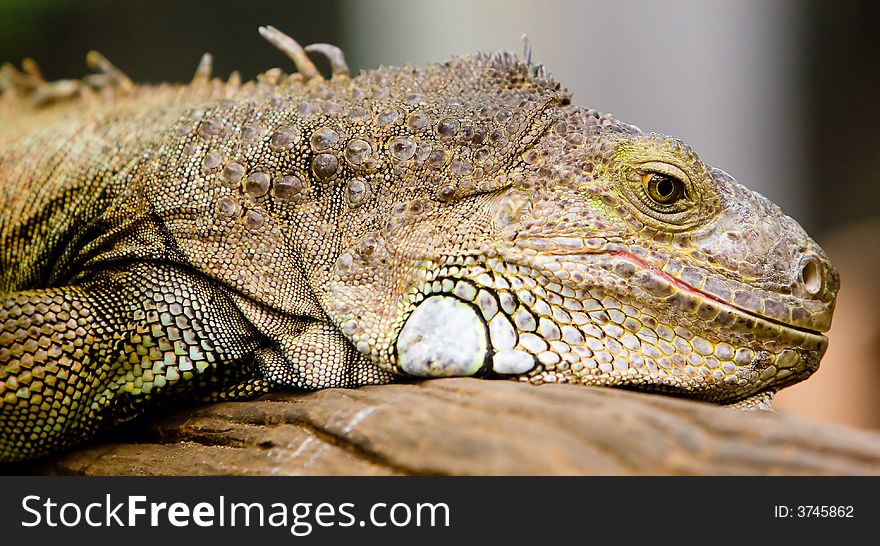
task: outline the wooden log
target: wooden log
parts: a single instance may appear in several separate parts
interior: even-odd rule
[[[330,389],[308,393],[275,393],[253,401],[218,403],[182,410],[152,422],[143,422],[120,437],[71,451],[27,468],[36,473],[102,475],[373,475],[378,474],[439,475],[713,475],[820,474],[880,474],[880,434],[816,422],[772,412],[747,412],[671,397],[609,389],[562,385],[533,386],[514,382],[456,378],[354,389]]]

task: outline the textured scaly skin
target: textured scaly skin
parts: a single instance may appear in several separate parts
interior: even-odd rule
[[[822,357],[839,282],[823,251],[779,208],[703,162],[683,143],[571,104],[568,94],[539,67],[506,52],[465,57],[422,68],[380,68],[349,79],[340,55],[333,63],[335,75],[325,82],[290,38],[264,28],[264,33],[299,63],[300,73],[288,76],[274,69],[249,82],[212,80],[205,65],[189,85],[135,86],[99,56],[89,58],[102,72],[83,82],[42,82],[33,67],[25,74],[4,68],[6,92],[0,98],[0,441],[0,461],[21,460],[52,453],[161,406],[252,396],[276,388],[314,389],[387,383],[400,376],[476,375],[529,381],[622,386],[745,405],[810,376]],[[320,46],[311,50],[332,56],[334,49]]]

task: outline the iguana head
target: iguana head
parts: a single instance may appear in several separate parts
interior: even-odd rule
[[[535,383],[554,382],[629,386],[730,403],[808,378],[824,353],[839,280],[822,249],[780,208],[704,162],[683,142],[619,122],[614,117],[569,104],[569,96],[538,68],[505,53],[458,60],[419,72],[386,70],[361,77],[360,86],[381,80],[388,93],[370,106],[377,116],[394,110],[402,122],[383,135],[382,180],[347,186],[357,196],[372,187],[372,204],[343,213],[343,252],[336,261],[329,282],[329,312],[359,351],[389,370],[420,377],[475,375],[514,377]]]

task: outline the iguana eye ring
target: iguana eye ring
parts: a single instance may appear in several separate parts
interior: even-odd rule
[[[703,205],[704,193],[693,181],[690,173],[673,158],[653,159],[639,161],[640,157],[626,158],[620,177],[620,189],[632,206],[639,221],[666,230],[683,230],[693,226],[706,211]],[[636,154],[625,149],[621,155]]]
[[[659,220],[672,221],[672,215],[681,214],[692,208],[693,204],[692,186],[688,174],[678,166],[664,161],[649,161],[637,165],[635,172],[635,192],[641,204],[640,208],[647,214],[652,215],[660,214]]]
[[[662,173],[650,172],[643,175],[642,178],[645,190],[649,197],[656,202],[662,205],[668,205],[674,203],[683,197],[685,193],[685,187],[684,182],[672,176]]]

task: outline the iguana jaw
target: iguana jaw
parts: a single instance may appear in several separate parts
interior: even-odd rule
[[[550,238],[545,241],[538,239],[530,241],[530,245],[547,248],[553,248],[551,255],[560,262],[570,260],[571,256],[586,255],[605,255],[621,259],[630,263],[653,278],[655,277],[677,290],[688,293],[701,300],[707,300],[734,314],[742,314],[758,321],[762,321],[786,330],[797,332],[818,338],[826,338],[821,334],[830,328],[830,319],[820,327],[812,328],[787,322],[771,317],[762,314],[756,310],[721,299],[717,296],[700,289],[677,277],[670,274],[627,251],[618,249],[607,251],[584,252],[582,245],[576,250],[565,250],[558,244],[559,238]],[[573,238],[565,237],[566,244],[570,244]]]
[[[470,259],[471,266],[435,268],[408,298],[415,310],[401,318],[393,346],[392,366],[403,373],[425,377],[456,375],[501,375],[535,383],[560,382],[619,386],[660,391],[719,402],[735,402],[761,391],[774,390],[804,379],[814,372],[827,345],[827,339],[818,333],[779,323],[722,301],[646,263],[631,253],[616,250],[595,253],[525,254],[500,252],[488,260]],[[515,332],[511,341],[497,347],[498,323],[510,324]],[[418,354],[448,354],[448,361],[419,361]],[[574,272],[567,281],[559,279],[558,271]],[[593,282],[622,274],[616,283]],[[445,260],[449,265],[466,261],[459,258]],[[512,356],[523,357],[508,365]],[[523,370],[520,360],[530,362]],[[459,350],[471,346],[472,352]]]
[[[715,326],[728,327],[734,331],[754,334],[757,344],[769,342],[775,347],[780,343],[786,344],[790,347],[772,356],[772,351],[757,351],[748,365],[761,371],[755,389],[744,396],[725,400],[726,403],[736,402],[760,393],[773,393],[786,386],[802,381],[815,372],[827,348],[828,338],[818,331],[782,322],[725,301],[655,267],[628,252],[614,251],[610,253],[615,259],[624,260],[634,265],[645,274],[667,284],[686,298],[697,302],[697,309],[717,309],[718,316],[733,317],[717,322]],[[703,399],[706,393],[668,386],[660,389],[665,392]],[[658,390],[656,385],[647,382],[641,385],[634,383],[633,387],[648,390]],[[772,364],[767,361],[769,354],[772,360]],[[714,398],[710,391],[708,399]]]
[[[827,338],[814,329],[783,322],[723,300],[676,277],[623,249],[621,244],[611,243],[605,248],[586,253],[547,247],[546,251],[528,259],[533,268],[558,271],[560,267],[547,264],[561,264],[561,269],[595,271],[584,275],[588,279],[598,279],[598,285],[590,288],[591,293],[607,294],[617,299],[623,314],[636,313],[642,316],[618,316],[615,321],[623,326],[624,336],[628,328],[627,321],[632,318],[655,331],[659,338],[653,346],[662,348],[659,356],[646,336],[638,336],[642,343],[629,357],[638,352],[645,359],[652,357],[659,362],[669,357],[672,372],[669,377],[640,373],[601,384],[644,385],[648,388],[722,402],[739,400],[760,391],[779,389],[807,378],[816,370],[828,344]],[[829,323],[833,305],[811,318],[818,323]]]
[[[827,342],[827,338],[820,333],[828,330],[827,326],[821,331],[787,323],[759,314],[752,310],[724,301],[717,297],[693,286],[684,281],[669,274],[649,264],[643,260],[626,251],[613,251],[609,254],[630,262],[642,270],[650,272],[650,274],[658,276],[681,291],[687,292],[700,299],[710,300],[722,308],[736,314],[740,313],[755,320],[768,323],[767,327],[776,327],[791,331],[787,337],[794,337],[796,332],[815,338],[821,338]],[[818,343],[821,339],[814,339]]]

